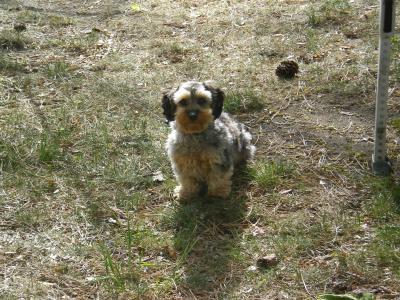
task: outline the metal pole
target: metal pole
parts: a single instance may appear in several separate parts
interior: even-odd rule
[[[379,59],[376,100],[375,123],[375,136],[374,151],[372,159],[372,164],[373,172],[377,175],[388,175],[392,170],[388,159],[386,155],[386,137],[387,115],[387,104],[389,80],[391,46],[391,38],[394,34],[395,18],[395,0],[381,0],[380,13],[380,22]]]

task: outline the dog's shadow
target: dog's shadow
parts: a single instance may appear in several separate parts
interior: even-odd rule
[[[224,295],[229,292],[237,282],[234,275],[239,271],[234,269],[235,262],[240,261],[241,257],[240,242],[241,233],[246,224],[245,218],[247,198],[245,192],[248,187],[247,172],[245,167],[235,172],[233,180],[233,190],[230,198],[225,200],[206,198],[196,199],[184,204],[179,204],[174,216],[175,226],[174,246],[179,254],[177,260],[178,267],[184,272],[181,284],[182,289],[199,296],[203,296],[209,299]]]

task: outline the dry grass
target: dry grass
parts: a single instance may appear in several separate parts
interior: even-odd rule
[[[0,298],[11,299],[29,298],[208,299],[307,299],[326,293],[371,293],[378,298],[400,297],[400,243],[399,184],[396,177],[385,180],[371,176],[369,168],[372,147],[377,51],[377,26],[378,6],[376,1],[346,0],[310,1],[143,1],[130,3],[121,1],[41,1],[22,0],[0,3],[0,173]],[[227,93],[227,109],[251,128],[258,150],[255,162],[236,174],[234,192],[227,202],[209,200],[182,205],[172,199],[174,180],[163,147],[169,129],[164,124],[160,108],[161,90],[191,78],[216,80]],[[399,162],[399,87],[397,83],[400,48],[395,37],[389,110],[391,120],[388,130],[389,157]],[[288,58],[299,62],[300,72],[294,80],[280,80],[275,75],[276,65]],[[258,258],[272,253],[278,257],[278,265],[265,269],[256,268]],[[26,23],[27,31],[20,33],[13,32],[13,24]],[[164,180],[156,180],[161,171]]]

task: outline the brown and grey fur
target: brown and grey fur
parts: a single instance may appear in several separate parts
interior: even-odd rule
[[[182,84],[176,89],[165,94],[162,101],[165,116],[171,125],[172,131],[169,135],[166,146],[169,157],[172,163],[172,167],[179,184],[175,191],[178,199],[185,200],[198,196],[208,196],[225,198],[229,196],[231,189],[231,180],[235,166],[245,163],[254,156],[255,148],[251,143],[251,135],[242,124],[236,122],[226,113],[222,113],[224,94],[220,89],[213,87],[208,83],[190,81]]]

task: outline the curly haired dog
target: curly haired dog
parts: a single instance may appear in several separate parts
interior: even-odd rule
[[[166,119],[171,125],[172,131],[169,135],[166,146],[173,170],[179,184],[175,190],[176,196],[181,200],[185,200],[199,196],[205,196],[227,198],[231,191],[232,184],[231,180],[235,166],[245,163],[254,156],[255,148],[251,143],[251,134],[245,129],[244,125],[236,122],[226,113],[222,113],[224,94],[219,88],[212,87],[208,82],[189,81],[182,84],[177,88],[163,95],[162,105]]]

